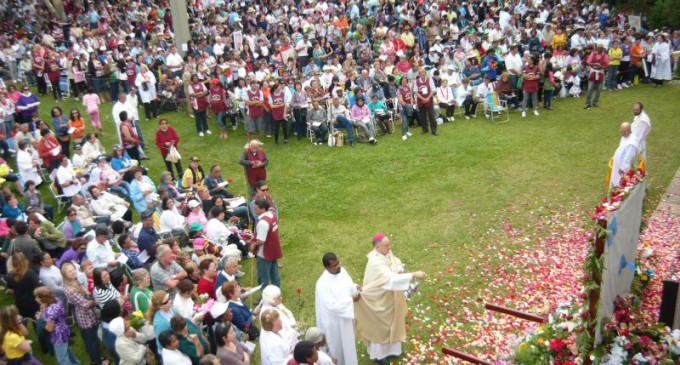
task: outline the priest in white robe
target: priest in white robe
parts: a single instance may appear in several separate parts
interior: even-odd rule
[[[349,274],[341,265],[340,261],[334,253],[326,253],[322,259],[325,270],[317,281],[315,291],[316,324],[326,333],[326,341],[330,355],[337,360],[337,365],[358,365],[354,327],[354,303],[360,299],[359,286],[353,282]]]
[[[646,163],[647,158],[646,155],[646,138],[651,130],[651,120],[647,113],[643,109],[643,104],[640,102],[635,102],[633,106],[634,115],[634,119],[631,125],[632,134],[636,140],[638,144],[638,153],[642,156]]]
[[[621,177],[625,175],[637,161],[638,149],[638,143],[632,133],[630,123],[623,122],[620,127],[621,137],[620,143],[614,154],[610,183],[610,188],[618,187],[620,183]]]
[[[388,356],[398,356],[402,353],[401,344],[406,338],[405,319],[407,308],[405,293],[412,279],[421,279],[425,278],[425,273],[421,271],[406,273],[400,260],[392,254],[390,239],[383,234],[377,234],[373,239],[373,250],[368,255],[368,262],[366,267],[360,300],[355,303],[356,329],[360,340],[365,341],[370,359],[375,359],[380,364],[389,364]]]

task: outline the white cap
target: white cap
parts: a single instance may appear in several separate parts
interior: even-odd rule
[[[217,302],[211,307],[210,312],[211,317],[214,319],[221,317],[227,310],[228,308],[228,304],[226,303]]]
[[[188,207],[190,208],[194,208],[200,206],[200,203],[196,200],[190,200],[188,203]]]
[[[109,331],[113,333],[114,335],[118,336],[122,336],[125,332],[125,326],[124,319],[121,317],[117,317],[112,320],[109,324]]]

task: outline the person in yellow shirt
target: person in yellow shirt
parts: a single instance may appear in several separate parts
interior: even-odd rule
[[[618,40],[614,40],[611,47],[608,52],[610,61],[607,74],[607,78],[605,86],[610,92],[617,88],[617,73],[623,56],[623,52],[621,48]]]
[[[552,39],[552,48],[557,50],[560,45],[566,49],[567,43],[567,35],[564,30],[564,29],[560,27],[556,29],[556,33],[554,35]]]
[[[33,359],[31,354],[32,350],[31,343],[24,338],[28,335],[28,329],[24,326],[23,321],[15,305],[9,305],[0,308],[0,338],[2,341],[2,348],[8,360],[17,360],[21,359],[21,364],[41,364]]]
[[[414,35],[411,31],[410,27],[406,26],[405,25],[402,32],[400,37],[401,39],[404,43],[407,48],[407,49],[411,49],[414,47],[415,43],[415,39]]]

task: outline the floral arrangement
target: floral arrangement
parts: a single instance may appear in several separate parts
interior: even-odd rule
[[[608,213],[618,210],[620,207],[622,202],[635,187],[646,175],[643,168],[636,168],[628,171],[621,179],[619,187],[613,187],[609,192],[602,200],[601,204],[595,207],[594,213],[590,214],[592,220],[605,219]]]
[[[651,364],[668,365],[677,364],[680,360],[680,330],[671,331],[668,327],[661,325],[649,325],[637,320],[636,315],[639,308],[639,302],[636,296],[632,295],[625,298],[618,297],[615,301],[615,309],[612,318],[604,324],[602,333],[603,339],[602,344],[595,348],[590,356],[594,363],[606,365],[633,364]]]
[[[204,292],[204,294],[199,295],[195,301],[194,310],[195,313],[209,313],[215,302],[213,299],[210,299],[208,294]]]
[[[522,364],[543,364],[566,365],[580,363],[580,355],[589,348],[592,340],[587,328],[588,323],[587,319],[588,315],[587,309],[572,302],[556,307],[546,323],[537,328],[534,332],[526,336],[515,350],[514,354],[510,357],[511,363]]]
[[[304,25],[303,29],[303,33],[308,34],[314,31],[314,25],[310,23],[308,23]]]
[[[131,327],[138,331],[146,324],[143,313],[140,311],[135,311],[130,314],[129,319],[129,323]]]

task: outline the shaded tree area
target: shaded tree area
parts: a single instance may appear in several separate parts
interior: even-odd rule
[[[626,10],[630,13],[637,14],[641,14],[647,17],[647,24],[652,29],[660,28],[665,26],[677,28],[680,27],[680,0],[617,0],[608,2],[620,10]]]

